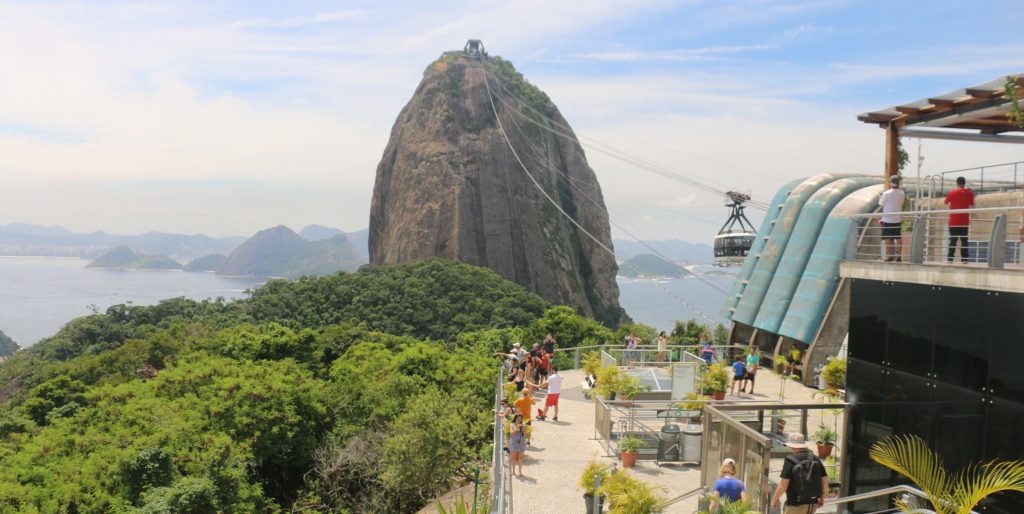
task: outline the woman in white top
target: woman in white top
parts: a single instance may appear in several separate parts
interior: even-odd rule
[[[665,357],[667,353],[667,343],[668,345],[667,335],[665,331],[661,331],[658,337],[657,343],[658,359],[658,364],[661,365],[664,363]]]
[[[901,225],[902,219],[899,214],[902,210],[905,197],[905,193],[899,188],[900,180],[899,175],[892,175],[889,181],[891,188],[883,192],[879,200],[879,205],[882,209],[883,215],[880,220],[883,240],[887,255],[883,260],[901,262]]]

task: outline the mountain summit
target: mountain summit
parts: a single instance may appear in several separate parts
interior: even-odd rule
[[[497,57],[448,52],[428,67],[414,95],[398,116],[377,171],[370,217],[369,251],[371,263],[405,263],[439,256],[490,268],[553,303],[571,305],[611,326],[626,318],[618,302],[617,266],[613,256],[601,247],[612,249],[609,223],[600,187],[571,128],[547,95],[528,82],[508,62]],[[559,209],[575,219],[583,230],[573,224]],[[496,122],[500,119],[508,141]],[[522,168],[513,149],[533,179]]]

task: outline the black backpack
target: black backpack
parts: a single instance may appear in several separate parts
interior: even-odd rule
[[[793,464],[789,490],[795,492],[795,499],[789,499],[789,503],[806,504],[817,503],[823,494],[822,488],[823,468],[819,463],[819,458],[808,451],[804,457],[797,454],[791,454],[785,459]]]

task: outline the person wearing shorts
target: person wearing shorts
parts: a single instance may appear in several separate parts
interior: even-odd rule
[[[751,352],[746,355],[746,371],[745,382],[741,387],[741,392],[746,392],[746,385],[749,384],[751,394],[754,393],[755,378],[760,359],[759,354],[757,350],[751,349]]]
[[[883,215],[880,220],[882,227],[882,238],[886,252],[885,262],[902,262],[901,256],[902,240],[901,232],[902,218],[899,214],[902,210],[905,197],[905,193],[900,188],[900,179],[899,175],[892,175],[889,180],[890,188],[883,192],[879,200],[879,205],[882,209]]]
[[[538,420],[543,421],[547,418],[548,409],[553,407],[553,414],[552,421],[558,421],[558,402],[563,378],[558,372],[554,364],[552,363],[549,374],[544,382],[538,385],[539,388],[547,388],[547,393],[543,410],[538,409],[537,416]]]

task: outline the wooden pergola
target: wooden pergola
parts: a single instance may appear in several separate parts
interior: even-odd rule
[[[878,125],[886,130],[885,178],[897,173],[897,150],[900,137],[1024,144],[1024,135],[1007,134],[1013,132],[1024,133],[1012,117],[1014,100],[1005,95],[1005,82],[1010,78],[1016,85],[1016,99],[1024,103],[1024,73],[1002,77],[976,86],[956,90],[942,95],[859,115],[857,120]]]

